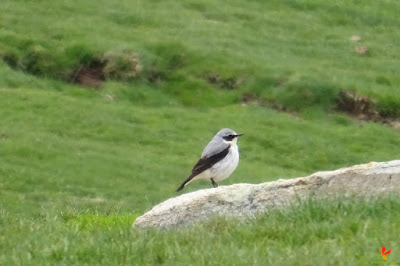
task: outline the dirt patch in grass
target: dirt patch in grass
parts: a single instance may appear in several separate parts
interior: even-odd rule
[[[220,76],[218,73],[209,73],[207,74],[206,75],[206,80],[211,84],[221,89],[223,89],[232,90],[237,88],[241,85],[242,81],[240,78],[232,77],[225,78]]]
[[[7,138],[9,137],[7,133],[1,133],[0,135],[0,139],[3,140],[9,139]]]
[[[278,111],[287,113],[296,117],[299,117],[299,114],[291,110],[287,107],[281,104],[263,99],[253,93],[244,93],[241,97],[240,101],[243,106],[247,105],[254,104],[270,108]]]
[[[15,55],[11,54],[5,54],[1,55],[1,57],[4,63],[6,63],[9,67],[13,69],[17,69],[18,67],[18,59]]]
[[[400,121],[397,117],[385,115],[387,114],[378,111],[376,101],[368,97],[359,94],[353,90],[341,90],[338,94],[335,101],[335,110],[346,114],[360,121],[371,121],[388,125],[395,128],[400,128]],[[265,100],[253,93],[244,93],[240,99],[240,103],[243,105],[255,104],[271,108],[280,112],[288,113],[298,118],[300,114],[282,104]]]
[[[80,65],[79,67],[72,78],[71,82],[81,85],[85,87],[95,88],[99,88],[102,83],[105,79],[105,76],[103,72],[104,68],[106,64],[105,63],[98,60],[89,63],[85,65]]]
[[[107,80],[111,80],[126,81],[131,80],[139,76],[142,70],[142,67],[136,54],[126,53],[109,52],[98,58],[96,58],[85,64],[81,64],[75,72],[71,80],[72,82],[86,87],[99,88],[102,83]]]
[[[240,103],[241,102],[243,104],[263,104],[264,101],[259,97],[256,95],[252,93],[244,93],[241,97]]]
[[[370,121],[387,124],[393,127],[398,128],[400,127],[400,123],[398,118],[388,116],[379,112],[376,106],[376,101],[368,97],[359,94],[353,90],[341,90],[338,94],[335,102],[336,104],[335,109],[338,111],[343,112],[359,120]]]
[[[151,68],[153,69],[147,70],[145,76],[147,81],[153,84],[161,84],[165,79],[165,73],[155,68]]]
[[[254,104],[260,105],[263,106],[268,106],[267,102],[265,100],[258,96],[253,93],[246,92],[248,93],[245,93],[241,96],[240,103],[245,106],[245,105]]]
[[[355,53],[362,55],[365,55],[369,53],[369,50],[367,46],[359,46],[355,47]]]
[[[338,94],[336,100],[336,109],[339,111],[344,112],[361,120],[372,120],[377,121],[381,119],[379,112],[375,109],[376,102],[368,97],[357,94],[354,90],[341,90]]]
[[[62,65],[59,63],[62,61],[69,61],[54,58],[49,51],[39,45],[35,45],[28,50],[25,54],[19,56],[12,53],[1,53],[0,57],[7,65],[16,70],[22,71],[37,76],[44,76],[49,77],[67,82],[74,83],[86,87],[95,88],[99,88],[104,81],[108,80],[125,81],[129,81],[139,77],[142,71],[142,66],[137,55],[134,53],[126,51],[117,51],[107,52],[103,54],[94,53],[78,54],[68,59],[73,63]]]

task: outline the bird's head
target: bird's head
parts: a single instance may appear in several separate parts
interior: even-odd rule
[[[232,145],[236,144],[238,137],[244,135],[242,134],[238,134],[234,131],[233,130],[228,128],[224,128],[217,133],[216,137],[221,138],[224,142],[229,144]]]

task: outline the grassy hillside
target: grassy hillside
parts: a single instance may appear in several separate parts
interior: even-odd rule
[[[223,185],[243,182],[254,183],[307,175],[315,171],[332,169],[372,161],[384,161],[399,158],[395,147],[400,146],[399,130],[386,124],[358,120],[339,111],[342,90],[355,94],[349,105],[353,116],[383,121],[396,119],[400,115],[398,30],[400,5],[397,1],[334,1],[216,1],[13,1],[5,0],[0,6],[0,167],[0,257],[0,265],[31,264],[178,264],[241,265],[256,264],[305,264],[360,265],[381,259],[378,253],[382,243],[393,249],[392,263],[400,244],[395,237],[400,217],[392,211],[399,208],[399,197],[364,202],[305,202],[297,209],[274,211],[248,223],[220,219],[180,232],[137,232],[130,229],[134,219],[155,204],[176,195],[175,190],[188,174],[206,144],[220,128],[230,127],[245,135],[239,142],[241,161],[237,170]],[[190,184],[184,192],[210,187],[208,183],[199,181]]]
[[[337,1],[330,3],[321,0],[305,1],[270,1],[266,3],[258,1],[166,1],[84,1],[7,1],[1,8],[0,53],[9,65],[36,75],[72,81],[82,66],[87,66],[99,61],[111,53],[116,64],[113,69],[107,69],[105,75],[110,78],[124,79],[132,76],[116,75],[115,71],[125,71],[129,55],[136,54],[143,71],[133,79],[140,81],[136,86],[141,87],[147,82],[157,83],[157,88],[176,98],[185,105],[222,105],[238,102],[243,92],[249,92],[268,101],[277,102],[297,111],[314,106],[329,110],[334,107],[334,100],[339,90],[346,89],[354,90],[377,101],[379,109],[386,115],[399,115],[400,97],[396,90],[400,81],[397,71],[399,67],[398,43],[400,37],[396,33],[400,23],[397,18],[400,5],[397,1],[378,2],[374,1]],[[3,86],[16,86],[15,81],[6,79]],[[237,88],[234,92],[219,92],[217,88],[228,89]],[[358,36],[360,41],[351,41],[351,36]],[[114,87],[106,83],[107,88]]]

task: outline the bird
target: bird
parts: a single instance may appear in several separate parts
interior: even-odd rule
[[[225,180],[231,175],[236,168],[239,162],[239,153],[237,143],[238,138],[244,134],[238,134],[233,130],[229,128],[224,128],[219,131],[208,144],[203,151],[201,157],[193,168],[188,178],[180,185],[176,191],[177,193],[181,190],[193,180],[202,179],[211,181],[214,188],[218,187],[218,182]]]

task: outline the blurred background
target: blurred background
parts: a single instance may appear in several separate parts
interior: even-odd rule
[[[235,1],[231,2],[197,1],[83,1],[5,1],[1,6],[0,56],[1,118],[2,190],[7,196],[3,204],[8,209],[18,197],[23,197],[35,209],[50,200],[65,203],[67,198],[72,204],[93,204],[98,208],[119,208],[142,211],[163,199],[175,196],[174,189],[187,177],[208,142],[220,128],[229,127],[246,135],[239,142],[241,159],[238,169],[224,184],[247,182],[254,183],[306,175],[319,170],[329,170],[354,164],[395,159],[398,153],[394,149],[400,142],[396,119],[400,113],[398,36],[397,3],[391,2],[360,5],[350,1],[346,7],[338,2],[328,4],[323,1]],[[211,186],[199,181],[191,184],[187,191]]]
[[[50,215],[68,217],[83,213],[139,215],[161,201],[179,195],[174,191],[189,174],[205,146],[221,128],[229,127],[245,135],[239,140],[240,162],[234,174],[220,185],[239,183],[257,183],[309,175],[315,171],[328,170],[374,161],[385,161],[398,158],[400,102],[399,18],[400,3],[396,1],[330,1],[314,0],[228,1],[152,0],[146,1],[2,0],[0,12],[0,207],[3,214],[17,220]],[[183,193],[212,186],[207,182],[197,181],[186,187]]]

